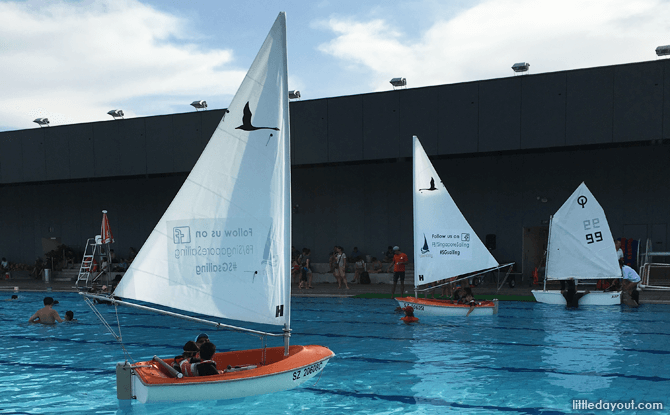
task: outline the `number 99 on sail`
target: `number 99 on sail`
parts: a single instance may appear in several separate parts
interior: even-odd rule
[[[603,232],[596,232],[593,234],[587,234],[585,235],[586,237],[587,244],[591,244],[596,242],[600,242],[603,240],[602,233]]]

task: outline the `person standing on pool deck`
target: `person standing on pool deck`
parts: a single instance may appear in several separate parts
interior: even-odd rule
[[[394,297],[397,283],[400,278],[401,284],[401,295],[404,295],[405,266],[408,262],[408,258],[406,254],[401,252],[399,246],[393,246],[394,254],[393,260],[394,276],[394,282],[392,290],[392,298]]]
[[[52,305],[53,307],[54,302],[53,298],[49,297],[45,297],[43,301],[44,307],[36,312],[29,320],[29,323],[53,324],[57,321],[61,323],[63,322],[56,310],[53,310]]]

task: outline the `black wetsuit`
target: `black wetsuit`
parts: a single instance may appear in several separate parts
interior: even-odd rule
[[[568,309],[569,308],[578,308],[579,306],[578,302],[580,298],[587,294],[585,293],[578,293],[575,291],[569,290],[567,291],[562,291],[562,294],[566,300]]]

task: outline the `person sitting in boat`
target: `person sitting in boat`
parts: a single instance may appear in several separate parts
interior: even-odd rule
[[[466,293],[464,289],[462,288],[460,284],[457,284],[454,289],[453,292],[453,296],[452,300],[454,304],[460,303],[462,302],[462,298],[464,297]]]
[[[203,376],[216,375],[224,372],[217,370],[216,363],[212,358],[216,351],[216,346],[212,342],[206,341],[200,348],[200,356],[202,360],[201,362],[191,364],[190,366],[193,376]]]
[[[402,309],[405,313],[405,317],[404,317],[400,319],[407,324],[418,322],[419,320],[418,318],[414,316],[413,311],[413,307],[409,306],[406,306],[406,307]]]
[[[466,317],[470,315],[470,314],[479,303],[475,302],[474,296],[470,287],[467,287],[464,289],[465,295],[461,300],[463,304],[466,304],[470,306],[470,308],[466,315]]]
[[[578,302],[580,298],[591,292],[588,290],[582,293],[577,293],[574,279],[570,279],[566,281],[567,290],[561,290],[561,294],[563,295],[566,300],[566,308],[578,308],[579,306]]]
[[[205,333],[201,333],[196,337],[195,342],[198,348],[201,348],[203,344],[210,341],[208,335]]]
[[[43,301],[44,307],[39,310],[29,318],[29,323],[53,324],[57,321],[60,323],[64,322],[60,317],[57,311],[52,308],[55,303],[52,297],[45,297]]]
[[[183,353],[180,355],[175,357],[173,363],[173,368],[185,376],[194,376],[191,367],[192,364],[197,363],[201,361],[197,356],[199,349],[194,341],[188,341],[183,348]]]

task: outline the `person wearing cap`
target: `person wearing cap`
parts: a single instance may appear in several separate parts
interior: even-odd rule
[[[407,324],[412,323],[418,322],[419,320],[418,318],[414,316],[413,311],[413,307],[411,306],[406,306],[406,307],[402,309],[405,313],[405,317],[401,318],[401,320]]]
[[[394,297],[397,283],[400,279],[401,287],[401,296],[404,295],[405,266],[408,262],[408,258],[406,254],[401,252],[399,246],[393,246],[394,254],[393,260],[394,274],[394,282],[392,290],[392,298]]]
[[[210,341],[208,335],[205,333],[201,333],[196,337],[195,341],[194,341],[198,348],[201,348],[204,343]]]
[[[173,362],[173,368],[181,373],[185,376],[194,376],[192,368],[192,364],[197,363],[201,361],[197,356],[199,349],[198,345],[193,341],[188,341],[184,346],[182,355],[176,356]]]
[[[52,308],[54,301],[52,297],[45,297],[43,301],[44,307],[39,310],[29,318],[29,323],[53,324],[57,321],[60,323],[64,322],[60,317],[57,311]]]

